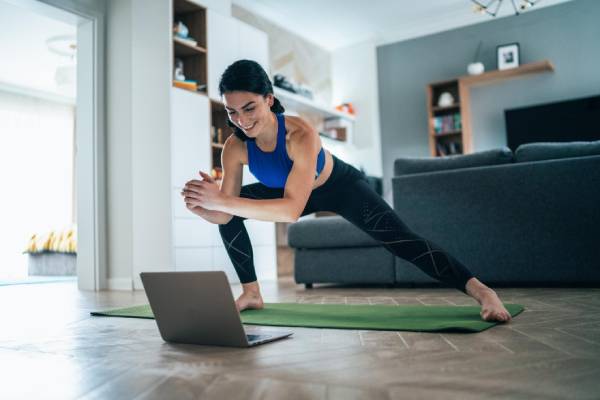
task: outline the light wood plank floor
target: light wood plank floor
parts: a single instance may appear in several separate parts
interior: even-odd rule
[[[90,317],[89,311],[140,304],[147,302],[144,292],[80,292],[73,282],[0,287],[0,399],[227,399],[480,399],[484,398],[537,399],[600,399],[600,289],[566,289],[562,288],[496,289],[503,301],[524,304],[526,311],[509,322],[476,334],[399,332],[293,328],[292,338],[248,349],[168,344],[161,339],[154,320]],[[310,291],[286,278],[278,283],[262,283],[265,301],[328,303],[439,304],[476,305],[475,301],[453,289],[407,289],[378,287],[316,286]],[[234,296],[242,292],[239,285],[233,285]]]

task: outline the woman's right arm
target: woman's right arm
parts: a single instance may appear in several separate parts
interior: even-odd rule
[[[238,197],[240,193],[242,183],[243,167],[241,155],[241,151],[243,151],[243,143],[235,135],[231,135],[227,139],[224,144],[221,157],[221,164],[223,167],[223,173],[220,187],[220,191],[228,195]],[[224,212],[212,210],[207,210],[201,207],[194,207],[191,211],[209,222],[216,224],[227,224],[234,216]],[[213,180],[209,175],[201,176],[206,180]]]
[[[226,224],[231,220],[232,216],[229,214],[219,211],[212,210],[208,210],[202,207],[198,206],[194,206],[192,207],[188,206],[187,208],[193,213],[201,217],[207,221],[214,224]],[[204,174],[203,176],[204,180],[215,181],[208,175]]]

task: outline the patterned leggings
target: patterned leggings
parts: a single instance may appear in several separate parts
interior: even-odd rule
[[[363,174],[352,166],[333,156],[334,162],[332,174],[324,184],[313,190],[308,200],[302,216],[319,211],[330,211],[340,215],[381,243],[384,247],[395,255],[412,263],[433,278],[449,284],[467,294],[465,286],[467,281],[474,276],[464,265],[433,243],[417,235],[408,228],[386,201],[369,186]],[[235,216],[226,224],[220,224],[219,229],[224,245],[242,284],[257,281],[253,260],[253,254],[249,236],[243,222],[246,218]],[[274,199],[283,197],[283,189],[267,187],[260,182],[241,187],[240,197],[254,199]]]

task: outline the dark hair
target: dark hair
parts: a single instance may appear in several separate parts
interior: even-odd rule
[[[245,91],[250,92],[264,96],[268,94],[273,94],[273,86],[267,74],[261,66],[253,60],[243,60],[239,60],[228,66],[220,78],[219,87],[219,92],[221,96],[226,92],[237,91]],[[244,142],[249,139],[242,130],[234,124],[227,118],[227,125],[233,128],[234,134]],[[275,113],[283,113],[285,110],[278,99],[276,97],[273,104],[270,109]]]

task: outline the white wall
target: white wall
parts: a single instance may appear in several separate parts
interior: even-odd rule
[[[132,2],[115,0],[108,3],[107,14],[107,51],[106,55],[107,75],[107,155],[107,208],[108,212],[107,235],[108,258],[107,279],[108,288],[123,289],[131,289],[131,283],[133,259],[133,228],[132,211],[133,207],[132,162],[132,92],[131,27]]]
[[[133,268],[134,288],[143,289],[138,273],[142,271],[156,271],[172,269],[171,210],[170,104],[172,45],[171,40],[171,1],[159,1],[133,0],[132,17],[132,173],[133,186],[132,199],[133,204],[132,213],[134,233],[133,240]]]
[[[112,0],[108,2],[107,90],[108,106],[107,111],[108,193],[109,261],[108,282],[111,289],[142,289],[139,272],[172,270],[170,176],[170,153],[169,96],[171,73],[170,63],[171,55],[170,30],[171,10],[169,1]]]
[[[359,44],[333,51],[331,59],[331,71],[333,95],[333,104],[339,104],[345,102],[352,102],[356,112],[356,118],[352,142],[338,145],[341,158],[345,155],[349,159],[345,160],[358,168],[362,166],[368,175],[382,176],[381,146],[379,120],[379,111],[377,91],[377,71],[375,46],[372,41]],[[333,153],[339,154],[334,149]]]
[[[282,74],[296,83],[305,85],[311,89],[315,102],[323,104],[331,104],[331,56],[329,52],[318,45],[303,38],[286,29],[279,21],[268,20],[244,8],[233,4],[231,12],[234,17],[254,27],[267,34],[269,43],[269,56],[270,70],[269,75],[272,79],[275,74]],[[287,109],[285,101],[282,101],[283,106]]]

